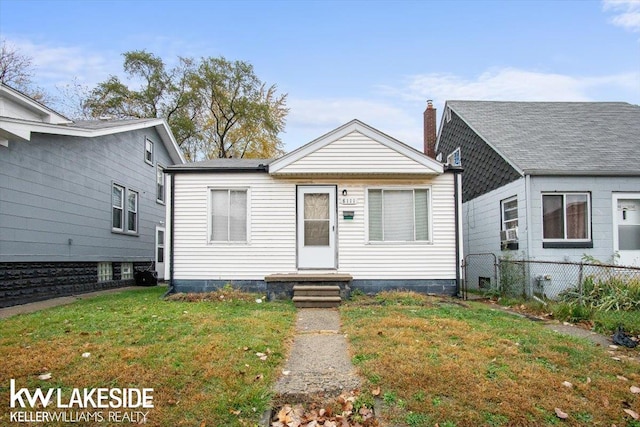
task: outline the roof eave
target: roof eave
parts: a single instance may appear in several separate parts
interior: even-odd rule
[[[524,175],[535,176],[600,176],[604,177],[608,176],[613,177],[640,177],[640,170],[586,170],[564,169],[526,169],[523,171]]]

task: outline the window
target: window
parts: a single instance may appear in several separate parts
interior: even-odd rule
[[[588,193],[551,193],[542,195],[543,215],[543,241],[587,241],[591,239],[590,220],[590,198]]]
[[[394,189],[368,189],[368,198],[369,241],[374,242],[378,241],[397,242],[429,241],[429,189],[421,189],[400,190]]]
[[[247,190],[241,189],[211,189],[210,216],[211,220],[210,233],[210,240],[221,242],[247,242]]]
[[[451,166],[461,166],[461,151],[459,146],[457,149],[447,156],[447,164]]]
[[[159,263],[164,263],[164,250],[165,242],[164,244],[165,237],[165,233],[164,229],[158,229],[157,232],[156,256],[156,262]]]
[[[501,201],[501,221],[502,223],[501,230],[504,231],[516,229],[518,228],[518,204],[516,196],[508,199]]]
[[[145,139],[145,162],[149,164],[153,165],[153,142],[148,139]]]
[[[99,262],[97,268],[98,278],[98,282],[100,282],[111,281],[113,276],[112,271],[112,264],[109,262]]]
[[[120,185],[114,183],[112,186],[112,231],[122,233],[137,234],[138,230],[138,192],[132,190]]]
[[[138,193],[130,190],[127,190],[127,231],[130,232],[137,233],[138,227]]]
[[[165,200],[165,179],[164,170],[159,164],[157,167],[156,179],[157,183],[157,197],[156,199],[158,203],[164,204]]]
[[[123,222],[124,200],[124,188],[118,185],[113,184],[112,189],[112,229],[118,231],[124,231]]]
[[[132,279],[133,277],[133,263],[121,263],[121,279],[123,280]]]

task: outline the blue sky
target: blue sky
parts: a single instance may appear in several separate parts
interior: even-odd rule
[[[422,145],[422,113],[429,98],[441,112],[446,99],[550,101],[624,101],[640,105],[640,0],[570,1],[178,1],[68,1],[0,0],[0,36],[34,60],[36,84],[50,90],[76,80],[90,87],[112,75],[121,75],[122,52],[146,48],[171,64],[178,55],[196,57],[219,56],[251,62],[260,78],[288,95],[289,113],[286,130],[281,136],[289,151],[355,118],[419,149]]]

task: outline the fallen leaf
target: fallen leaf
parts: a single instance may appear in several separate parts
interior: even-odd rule
[[[564,386],[568,388],[572,388],[573,386],[573,384],[567,381],[565,381],[561,384]]]
[[[234,415],[238,416],[242,413],[241,412],[240,410],[230,410],[230,414],[231,413]]]
[[[588,384],[592,383],[591,382],[591,378],[589,377],[587,377],[586,382]]]
[[[43,380],[47,380],[51,379],[52,375],[51,373],[46,373],[38,376],[38,379]]]
[[[559,408],[555,408],[555,413],[558,418],[562,419],[566,419],[568,418],[568,414],[564,412],[560,409]]]
[[[260,374],[254,377],[254,381],[258,381],[262,380],[264,376],[262,375],[264,374]]]
[[[244,347],[243,349],[244,351],[248,351],[249,349],[249,347]]]
[[[624,412],[631,416],[634,420],[636,420],[640,419],[640,415],[636,412],[630,409],[624,409]]]
[[[630,389],[631,393],[637,394],[640,393],[640,388],[635,386],[631,386]]]
[[[292,412],[292,407],[288,405],[285,405],[285,406],[281,408],[277,415],[278,421],[286,424],[292,421],[291,417],[288,415]]]
[[[608,408],[609,406],[609,401],[607,397],[605,396],[602,397],[603,406]]]
[[[82,354],[82,357],[85,358],[89,358],[91,354],[90,352],[86,352]]]
[[[625,377],[620,375],[617,375],[616,378],[622,381],[627,381],[629,380]]]
[[[620,347],[619,346],[611,344],[610,346],[609,344],[609,348],[616,350]]]
[[[200,423],[200,427],[206,427],[206,423],[207,422],[203,421]]]
[[[610,358],[616,361],[620,361],[622,360],[618,357],[612,357]]]
[[[375,389],[371,390],[371,394],[374,396],[379,396],[381,392],[381,388],[379,386]]]
[[[262,303],[262,299],[259,298],[254,301],[259,304]]]
[[[282,373],[284,376],[288,376],[290,373],[291,372],[287,370],[283,370]]]

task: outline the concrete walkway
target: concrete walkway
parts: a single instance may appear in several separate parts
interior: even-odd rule
[[[297,315],[296,332],[290,354],[283,369],[283,373],[275,386],[276,395],[290,402],[307,400],[311,397],[330,397],[339,395],[342,391],[350,391],[359,387],[361,383],[350,360],[346,337],[340,333],[340,318],[337,309],[328,309],[299,309]]]

